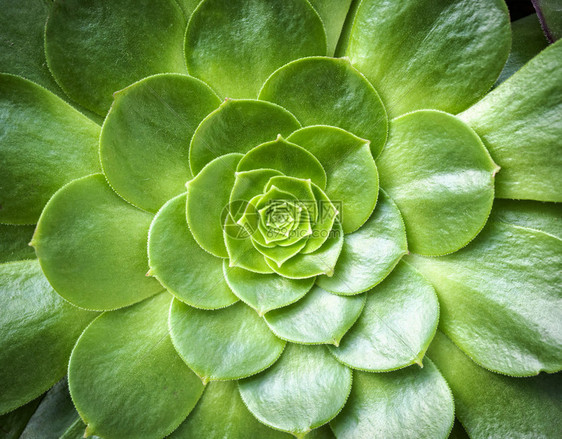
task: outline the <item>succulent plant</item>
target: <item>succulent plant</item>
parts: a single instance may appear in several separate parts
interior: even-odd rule
[[[562,288],[562,45],[547,43],[535,15],[513,23],[513,34],[503,0],[202,0],[34,0],[6,1],[0,19],[0,214],[0,414],[5,437],[20,437],[183,438],[336,438],[557,437],[561,432]]]

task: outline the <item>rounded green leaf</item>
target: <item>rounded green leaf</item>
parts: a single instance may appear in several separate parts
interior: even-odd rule
[[[230,212],[237,221],[243,214],[248,202],[257,196],[264,193],[267,185],[271,178],[275,176],[279,176],[283,175],[280,171],[269,169],[257,169],[248,171],[236,172],[235,177],[235,182],[230,197],[231,208]]]
[[[71,305],[56,294],[45,278],[37,261],[32,260],[0,264],[0,332],[3,336],[0,340],[0,386],[3,390],[0,394],[0,413],[8,412],[32,400],[47,390],[65,375],[69,357],[74,343],[86,326],[97,314],[82,310]]]
[[[40,403],[28,422],[21,434],[13,438],[9,436],[2,439],[32,439],[36,438],[47,439],[78,439],[83,435],[86,427],[82,422],[74,406],[69,391],[66,376],[57,383],[40,399]],[[76,433],[73,438],[69,433],[76,428],[75,425],[80,427],[79,436]]]
[[[161,74],[144,79],[114,94],[114,102],[105,120],[100,137],[100,155],[103,171],[112,187],[125,199],[135,205],[149,211],[156,212],[168,199],[185,191],[185,182],[192,178],[189,166],[189,142],[196,128],[203,118],[220,104],[220,100],[208,86],[197,79],[178,74]]]
[[[195,10],[189,22],[185,40],[185,53],[189,73],[204,80],[222,96],[234,98],[256,98],[261,85],[273,71],[290,61],[306,56],[326,54],[326,37],[321,18],[306,0],[285,0],[281,2],[271,2],[267,0],[205,0]]]
[[[374,437],[395,438],[428,438],[443,439],[447,438],[454,422],[454,408],[453,397],[446,381],[433,363],[427,361],[423,369],[416,366],[393,372],[380,374],[356,371],[354,375],[354,384],[347,404],[338,416],[330,425],[336,436],[352,439],[361,439]]]
[[[562,240],[562,204],[558,203],[549,203],[527,200],[519,200],[495,199],[494,206],[489,221],[497,221],[537,230],[547,233],[556,237]]]
[[[363,72],[379,92],[390,114],[395,116],[418,109],[433,108],[454,113],[462,111],[488,91],[494,83],[503,67],[510,49],[510,31],[508,10],[503,0],[476,1],[470,0],[439,1],[423,0],[392,2],[382,2],[375,0],[363,0],[357,10],[345,52],[350,58],[353,65]]]
[[[102,175],[97,174],[73,181],[57,192],[51,199],[42,213],[32,241],[44,273],[58,293],[71,303],[87,309],[103,310],[119,308],[142,300],[162,290],[156,280],[145,276],[148,269],[146,242],[152,215],[138,209],[125,202],[112,191]]]
[[[45,50],[49,68],[64,91],[76,102],[101,115],[105,115],[111,104],[113,93],[140,79],[156,73],[173,72],[185,72],[182,45],[186,22],[181,10],[175,1],[163,0],[114,0],[108,3],[103,0],[55,0],[46,25],[45,34]]]
[[[359,317],[365,304],[365,295],[359,295],[351,297],[338,296],[327,292],[316,285],[312,290],[307,293],[302,299],[293,304],[267,313],[264,318],[272,331],[279,337],[295,343],[310,344],[330,344],[339,345],[340,340]]]
[[[169,324],[172,341],[179,354],[189,366],[205,383],[211,380],[235,380],[255,374],[267,368],[276,361],[282,353],[286,343],[273,335],[265,323],[251,308],[241,302],[227,308],[210,311],[193,308],[175,299],[171,305]]]
[[[340,222],[336,221],[333,228],[329,233],[326,242],[317,250],[308,254],[299,254],[288,260],[280,267],[273,261],[266,258],[266,262],[271,269],[282,276],[292,279],[300,279],[312,277],[324,274],[329,276],[333,275],[335,266],[342,249],[344,238]]]
[[[542,50],[547,47],[548,42],[542,29],[538,18],[536,14],[532,14],[511,23],[512,35],[512,42],[510,54],[502,71],[495,85],[503,82],[515,73]]]
[[[150,272],[164,287],[178,299],[194,307],[205,309],[212,309],[225,307],[237,301],[237,297],[233,295],[225,281],[222,270],[223,260],[212,255],[203,250],[195,241],[188,228],[185,212],[186,195],[182,194],[167,202],[154,218],[150,228],[148,242],[148,252]]]
[[[227,250],[229,267],[239,267],[253,272],[262,274],[273,273],[273,271],[266,262],[264,257],[261,253],[257,251],[253,244],[252,240],[245,228],[240,225],[228,214],[225,219],[224,234],[224,240]]]
[[[400,262],[390,275],[379,285],[366,294],[367,298],[365,308],[358,321],[346,334],[338,347],[330,347],[331,351],[338,360],[352,368],[376,372],[399,369],[416,363],[422,367],[422,359],[436,330],[439,319],[439,304],[433,287],[419,272],[404,262]]]
[[[403,255],[407,253],[407,245],[405,229],[399,210],[391,199],[381,190],[377,206],[370,219],[358,230],[344,237],[342,250],[332,276],[320,276],[317,281],[319,286],[329,291],[337,294],[350,295],[361,293],[373,287],[385,278],[395,266]]]
[[[318,186],[313,184],[312,189],[317,206],[318,214],[318,218],[311,224],[312,229],[306,245],[302,251],[305,253],[312,253],[321,247],[329,237],[330,233],[334,226],[335,222],[341,215],[336,206],[338,203],[334,204],[328,197],[325,192],[321,190]]]
[[[478,136],[462,122],[453,116],[439,111],[421,110],[400,117],[391,121],[391,134],[383,152],[377,162],[381,185],[397,205],[404,219],[409,246],[413,252],[428,255],[440,255],[453,252],[463,247],[475,237],[485,224],[490,212],[494,196],[494,175],[500,170],[493,162]]]
[[[191,141],[189,157],[192,172],[196,174],[209,162],[219,156],[232,152],[245,153],[256,146],[275,139],[278,135],[287,136],[301,125],[294,116],[282,107],[272,103],[254,100],[240,100],[226,99],[220,106],[203,120],[195,132]]]
[[[326,188],[326,174],[320,162],[309,152],[303,148],[278,136],[275,141],[267,142],[255,147],[244,156],[238,165],[237,172],[253,170],[254,169],[272,169],[277,170],[288,176],[304,179],[309,179],[322,188]]]
[[[192,180],[187,185],[187,220],[190,230],[198,244],[205,250],[215,256],[223,258],[228,256],[223,235],[225,211],[229,206],[230,193],[235,180],[235,171],[242,154],[232,153],[217,158],[211,162]]]
[[[232,381],[218,382],[208,383],[199,402],[181,426],[167,438],[172,439],[190,439],[194,438],[217,439],[246,439],[250,438],[269,439],[291,439],[290,435],[270,428],[259,422],[248,410],[241,399],[237,383]]]
[[[36,257],[34,249],[29,244],[35,229],[35,225],[24,225],[20,226],[0,224],[0,263],[8,262],[12,261],[30,259],[35,259]]]
[[[86,435],[96,434],[108,439],[119,439],[136,438],[141,430],[144,438],[160,438],[172,432],[181,423],[196,404],[204,388],[197,376],[189,369],[177,354],[169,337],[167,319],[171,296],[166,292],[124,309],[104,313],[87,328],[79,339],[72,353],[69,366],[69,386],[73,401],[81,417],[87,425]]]
[[[439,368],[451,387],[454,396],[456,413],[471,438],[486,438],[511,439],[517,437],[555,438],[559,436],[562,416],[562,404],[560,398],[562,390],[562,380],[560,374],[553,375],[543,374],[525,379],[509,377],[491,372],[478,366],[462,353],[448,338],[438,331],[428,351],[430,357]]]
[[[504,198],[562,202],[562,155],[560,151],[560,139],[562,135],[562,89],[559,85],[562,81],[562,41],[558,41],[539,54],[514,75],[477,103],[459,116],[463,120],[476,131],[502,170],[498,176],[496,187],[498,197]]]
[[[376,204],[379,190],[377,169],[369,148],[369,142],[339,128],[327,126],[310,126],[298,130],[289,136],[288,141],[296,143],[309,151],[320,161],[327,175],[327,185],[325,191],[330,200],[334,203],[340,212],[340,218],[344,232],[348,234],[356,230],[368,220]]]
[[[299,241],[287,246],[275,246],[271,248],[266,247],[262,245],[258,242],[254,242],[255,248],[261,253],[269,260],[277,264],[278,268],[279,267],[288,260],[303,250],[307,243],[307,240],[301,240]]]
[[[256,310],[260,316],[271,310],[289,305],[302,298],[312,287],[314,283],[314,278],[302,279],[291,279],[285,278],[276,274],[260,274],[236,267],[229,267],[226,259],[223,263],[224,276],[228,284],[236,296],[241,300]]]
[[[479,236],[462,251],[439,258],[425,258],[412,255],[409,259],[434,286],[439,297],[441,308],[440,329],[477,363],[491,370],[514,376],[528,376],[537,374],[541,371],[554,372],[562,370],[562,334],[560,330],[560,302],[562,298],[562,240],[542,232],[507,224],[490,222]]]
[[[358,136],[369,140],[373,156],[377,157],[382,149],[387,137],[387,114],[379,96],[367,79],[351,65],[348,59],[339,59],[320,57],[312,57],[294,61],[282,67],[269,77],[260,92],[259,99],[277,103],[293,113],[303,125],[315,125],[322,124],[340,127]]]
[[[289,343],[279,361],[270,368],[262,373],[239,382],[240,393],[245,404],[258,420],[274,428],[292,433],[298,437],[302,437],[311,430],[328,422],[335,417],[345,404],[351,388],[352,380],[351,370],[334,360],[323,346],[303,346]]]
[[[0,39],[1,43],[0,58],[0,71],[21,76],[43,86],[58,95],[64,95],[51,74],[46,64],[44,49],[44,28],[51,4],[42,0],[27,0],[24,7],[18,2],[13,2],[9,0],[3,0],[2,5],[2,13],[0,17]]]
[[[330,57],[334,54],[348,11],[353,0],[308,0],[318,13],[321,18],[325,28],[327,37],[327,53]]]
[[[77,111],[61,99],[45,89],[25,79],[7,74],[0,74],[0,124],[2,128],[2,142],[0,146],[0,206],[0,223],[21,224],[36,223],[43,208],[49,199],[59,188],[73,179],[99,171],[98,146],[99,126]]]

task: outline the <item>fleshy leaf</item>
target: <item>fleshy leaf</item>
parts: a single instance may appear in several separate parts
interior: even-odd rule
[[[219,157],[207,164],[203,170],[192,180],[187,185],[187,220],[190,230],[198,244],[205,250],[215,256],[223,258],[228,256],[224,241],[223,232],[225,216],[228,212],[230,193],[235,180],[235,170],[243,154],[232,153]]]
[[[370,141],[370,145],[373,156],[377,157],[382,149],[387,137],[387,114],[379,96],[373,87],[361,73],[352,67],[348,59],[339,59],[320,57],[313,57],[294,61],[282,67],[269,77],[260,92],[259,99],[277,103],[292,112],[303,125],[315,125],[322,124],[340,127]]]
[[[543,29],[550,43],[557,41],[562,37],[562,9],[557,0],[532,0],[533,5],[538,15]]]
[[[234,152],[239,153],[245,153],[256,146],[275,139],[278,135],[287,136],[301,125],[294,116],[282,107],[272,103],[255,100],[240,100],[226,99],[219,108],[207,116],[201,123],[195,132],[191,141],[189,154],[191,170],[195,175],[209,162],[221,155]]]
[[[333,344],[338,345],[342,337],[356,321],[363,309],[365,302],[365,295],[350,297],[338,296],[327,292],[316,285],[312,290],[307,293],[304,298],[293,304],[267,313],[265,319],[272,331],[279,337],[295,343],[310,344]]]
[[[537,230],[550,234],[562,240],[562,204],[556,203],[549,203],[526,200],[495,199],[494,206],[490,217],[490,221],[497,221]]]
[[[266,259],[267,263],[272,270],[285,277],[293,279],[302,279],[325,274],[329,276],[333,274],[335,266],[342,249],[344,238],[340,222],[336,221],[333,228],[329,233],[328,238],[324,244],[317,250],[308,254],[299,254],[288,260],[280,267],[273,261]]]
[[[532,199],[542,201],[562,202],[562,155],[560,151],[560,139],[562,135],[562,89],[559,85],[562,81],[562,42],[559,41],[549,47],[534,58],[519,71],[480,101],[459,116],[478,133],[494,159],[503,168],[496,181],[497,198]]]
[[[454,406],[452,394],[445,380],[433,363],[427,360],[424,369],[414,366],[399,371],[378,374],[358,371],[354,371],[354,384],[348,402],[340,414],[330,424],[336,436],[352,439],[360,439],[374,437],[434,438],[447,439],[454,420]]]
[[[0,331],[3,335],[0,341],[0,387],[2,391],[0,395],[0,413],[4,413],[27,403],[47,390],[65,375],[68,362],[73,345],[80,334],[96,314],[72,306],[55,293],[42,273],[38,262],[34,260],[0,264]]]
[[[433,287],[419,272],[404,262],[400,263],[382,283],[366,294],[367,298],[365,308],[358,321],[346,334],[338,347],[330,347],[331,351],[338,360],[352,368],[376,372],[392,370],[405,367],[415,363],[421,366],[423,357],[436,330],[439,318],[439,304]]]
[[[332,56],[334,54],[336,47],[338,41],[352,0],[309,0],[311,4],[315,9],[321,18],[324,25],[327,37],[327,52],[328,56]]]
[[[399,210],[391,199],[381,189],[377,206],[370,218],[361,228],[350,234],[345,236],[341,253],[338,259],[332,276],[320,276],[317,281],[318,285],[327,290],[336,294],[351,295],[363,292],[373,287],[385,278],[395,266],[403,255],[407,253],[407,245],[405,228]]]
[[[306,0],[285,0],[281,2],[273,2],[266,0],[205,0],[197,8],[190,19],[185,40],[185,53],[189,73],[204,80],[222,96],[234,98],[256,98],[261,85],[273,71],[290,61],[306,56],[326,54],[326,37],[322,21],[316,12]]]
[[[81,424],[81,431],[80,437],[84,434],[85,426],[81,421],[72,401],[69,393],[67,379],[65,377],[57,383],[45,394],[35,412],[28,422],[19,439],[33,439],[37,438],[46,439],[66,439],[71,437],[67,433],[75,423]]]
[[[559,436],[562,407],[560,396],[562,389],[562,382],[560,374],[553,375],[541,374],[539,376],[522,379],[509,377],[493,373],[476,365],[467,357],[446,337],[439,330],[428,351],[428,355],[436,364],[450,385],[454,395],[457,415],[471,438],[491,437],[501,439],[511,439],[515,437],[536,437],[553,438]]]
[[[262,274],[273,273],[273,271],[266,263],[264,256],[256,250],[248,233],[243,227],[236,223],[229,213],[225,220],[224,239],[229,258],[228,261],[230,267],[239,267],[253,272]]]
[[[172,345],[168,332],[167,317],[171,296],[165,292],[128,308],[104,313],[91,324],[82,335],[73,350],[69,366],[69,386],[74,404],[88,428],[86,432],[108,438],[134,438],[141,431],[144,438],[160,438],[172,432],[185,418],[196,404],[204,389],[200,380],[183,362]]]
[[[196,407],[183,423],[168,439],[190,439],[194,438],[217,439],[231,438],[236,439],[258,438],[263,439],[292,439],[291,435],[269,428],[258,421],[248,410],[241,399],[237,383],[232,381],[218,382],[209,383]]]
[[[206,309],[212,309],[225,307],[237,301],[237,297],[233,295],[225,281],[222,270],[223,260],[212,255],[203,250],[195,241],[188,228],[185,212],[186,195],[182,194],[167,202],[155,217],[150,227],[148,243],[148,251],[150,274],[158,279],[161,284],[178,299],[194,307]]]
[[[43,88],[23,78],[6,74],[0,74],[0,124],[2,128],[2,143],[0,147],[0,206],[0,223],[23,224],[36,223],[42,209],[51,196],[63,185],[76,178],[99,171],[98,146],[99,126],[55,95]]]
[[[36,255],[34,250],[29,244],[32,238],[33,233],[35,229],[35,225],[24,225],[20,226],[0,224],[0,263],[14,261],[18,260],[35,259]]]
[[[241,300],[253,308],[261,315],[271,310],[289,305],[302,298],[311,289],[314,282],[314,278],[302,279],[291,279],[285,278],[276,274],[260,274],[236,267],[229,267],[227,261],[223,261],[224,276],[228,284],[234,293]]]
[[[116,93],[113,104],[105,120],[100,139],[100,157],[104,173],[112,187],[125,199],[135,205],[151,212],[155,212],[169,199],[185,191],[185,182],[192,178],[189,166],[189,142],[198,125],[205,116],[220,104],[220,100],[208,86],[197,79],[178,74],[161,74],[144,79]]]
[[[506,224],[490,222],[474,242],[461,251],[439,258],[425,258],[413,255],[408,259],[432,282],[440,299],[441,311],[440,329],[447,335],[476,362],[488,369],[515,376],[528,376],[536,374],[540,371],[555,372],[562,368],[562,335],[559,330],[562,276],[562,240],[542,232]]]
[[[326,187],[326,174],[320,162],[309,152],[303,148],[293,143],[287,141],[279,136],[275,141],[267,142],[256,147],[251,150],[243,157],[238,166],[237,170],[238,172],[256,169],[274,169],[280,171],[284,174],[290,176],[303,179],[309,179],[323,189]]]
[[[153,74],[168,72],[186,72],[182,44],[186,23],[183,13],[176,2],[167,0],[114,0],[108,3],[103,0],[55,0],[49,15],[45,31],[45,49],[48,65],[55,78],[65,92],[76,102],[101,115],[105,115],[112,102],[112,94],[136,81]]]
[[[145,276],[148,269],[146,242],[152,215],[138,209],[125,202],[112,191],[101,174],[97,174],[73,181],[57,192],[51,199],[42,213],[32,241],[44,273],[58,293],[71,303],[87,309],[104,310],[119,308],[142,300],[162,290],[161,286],[156,280]]]
[[[353,232],[363,225],[371,215],[376,204],[379,190],[377,169],[369,148],[369,143],[339,128],[327,126],[312,126],[300,129],[289,136],[288,141],[296,143],[309,151],[320,161],[327,175],[327,185],[325,191],[329,198],[341,212],[340,219],[345,234]]]
[[[288,260],[300,252],[306,246],[307,242],[306,240],[301,240],[287,246],[276,246],[269,248],[263,246],[257,242],[254,242],[254,247],[268,259],[280,266]]]
[[[172,341],[179,354],[189,366],[205,383],[211,380],[234,380],[250,376],[267,368],[277,361],[285,346],[285,342],[274,336],[265,323],[251,308],[241,302],[227,308],[211,311],[193,308],[174,299],[171,307],[169,324]]]
[[[3,439],[20,439],[21,433],[25,428],[27,423],[34,413],[38,405],[41,401],[42,397],[36,399],[17,409],[0,416],[0,431],[3,435]]]
[[[494,196],[494,175],[499,170],[492,160],[478,136],[461,121],[451,115],[434,110],[420,110],[400,117],[391,121],[391,134],[383,152],[377,162],[381,185],[397,205],[404,219],[409,247],[413,252],[428,255],[440,255],[453,252],[463,247],[476,236],[485,224],[490,212]]]
[[[542,50],[547,47],[548,42],[541,28],[538,18],[536,14],[532,14],[523,18],[517,20],[511,23],[512,33],[512,44],[510,53],[505,65],[495,85],[503,82],[515,73]]]
[[[318,218],[312,225],[312,233],[309,237],[305,247],[301,252],[309,254],[319,249],[326,241],[329,237],[330,233],[334,226],[335,222],[341,215],[335,206],[324,192],[317,186],[313,184],[312,189],[317,203],[318,211]]]
[[[380,94],[390,115],[395,116],[418,109],[432,108],[454,113],[462,111],[488,91],[497,78],[508,56],[510,45],[509,15],[504,0],[477,1],[463,0],[445,2],[429,0],[420,0],[382,3],[376,0],[363,0],[358,8],[345,52],[354,66],[368,78]]]
[[[289,343],[279,361],[266,371],[239,382],[240,393],[246,405],[258,420],[276,429],[289,432],[300,438],[311,430],[328,422],[335,417],[345,404],[351,388],[352,380],[351,370],[337,362],[323,346],[303,346]]]
[[[58,95],[64,95],[50,73],[46,63],[44,49],[44,28],[51,4],[42,0],[27,0],[24,7],[18,2],[4,0],[1,2],[2,8],[2,13],[0,17],[0,71],[21,76],[43,86]]]

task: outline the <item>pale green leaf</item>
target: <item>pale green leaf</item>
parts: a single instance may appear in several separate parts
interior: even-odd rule
[[[45,31],[45,49],[48,66],[61,87],[74,101],[103,116],[111,106],[113,93],[144,77],[157,73],[174,72],[182,73],[186,71],[183,53],[183,38],[186,22],[181,9],[176,2],[168,0],[113,0],[109,3],[103,0],[55,0],[50,12]]]
[[[337,362],[323,346],[303,346],[289,343],[278,362],[262,373],[239,382],[240,392],[245,404],[258,420],[274,428],[291,433],[299,437],[333,419],[345,404],[351,388],[352,380],[351,370]]]
[[[173,343],[180,355],[189,366],[205,383],[211,380],[235,380],[255,374],[271,366],[281,355],[285,346],[285,342],[276,337],[269,329],[264,321],[249,307],[241,302],[226,308],[212,311],[193,308],[175,299],[170,309],[170,332]]]
[[[380,94],[390,115],[394,117],[414,110],[431,108],[454,113],[462,111],[488,91],[497,78],[508,56],[510,45],[509,15],[504,0],[452,0],[448,1],[418,0],[394,1],[363,0],[358,8],[344,53],[351,59],[351,63],[368,78]]]
[[[206,251],[215,256],[223,258],[228,256],[223,235],[225,218],[228,213],[230,195],[235,179],[235,170],[243,154],[232,153],[219,157],[207,164],[203,170],[192,180],[187,185],[187,220],[191,233],[199,245]]]
[[[319,286],[337,294],[351,295],[363,292],[373,287],[384,279],[407,251],[407,245],[405,229],[400,213],[394,202],[381,190],[377,206],[370,218],[360,229],[344,237],[343,247],[332,276],[320,276],[317,281]]]
[[[439,319],[439,306],[435,292],[430,283],[416,270],[404,262],[400,263],[384,281],[366,294],[366,305],[358,321],[346,334],[338,347],[330,347],[331,352],[338,360],[352,368],[377,372],[397,369],[416,363],[422,367],[422,359],[436,330]]]
[[[222,155],[233,152],[245,153],[254,147],[268,141],[274,140],[278,135],[287,136],[301,126],[293,115],[283,108],[275,104],[263,101],[226,99],[219,108],[207,116],[201,123],[195,132],[191,141],[189,154],[191,170],[195,175],[209,162]]]
[[[2,141],[0,145],[0,223],[23,224],[36,223],[43,207],[52,195],[62,186],[72,180],[99,171],[98,144],[99,126],[55,95],[43,88],[23,78],[6,74],[0,74],[0,126],[2,126]]]
[[[562,88],[562,41],[549,47],[527,63],[524,67],[480,101],[459,116],[479,134],[494,160],[502,168],[497,177],[496,188],[498,198],[528,199],[562,202],[562,152]]]
[[[118,194],[133,204],[148,211],[156,212],[167,200],[185,191],[185,183],[192,178],[189,166],[189,142],[195,130],[201,121],[220,104],[220,100],[207,85],[196,79],[181,74],[162,74],[149,77],[129,86],[115,94],[113,104],[105,120],[100,137],[100,158],[104,173],[110,184]]]
[[[145,275],[148,270],[146,243],[152,215],[138,209],[127,203],[114,193],[100,173],[72,181],[57,192],[49,202],[42,213],[32,241],[43,271],[57,292],[72,304],[89,309],[104,310],[119,308],[138,302],[162,290],[161,286],[156,280]]]
[[[168,311],[172,296],[165,292],[125,309],[104,313],[89,326],[79,339],[72,353],[69,368],[69,386],[73,401],[81,417],[87,425],[87,435],[95,434],[107,439],[137,439],[140,431],[144,439],[161,438],[175,430],[194,407],[203,391],[203,385],[196,375],[186,366],[172,345],[168,331]]]
[[[273,71],[290,61],[306,56],[326,54],[326,36],[321,19],[308,2],[303,0],[287,0],[272,2],[268,0],[204,0],[193,13],[187,29],[185,43],[185,53],[189,73],[204,80],[223,97],[238,98],[256,98],[261,85]]]
[[[68,362],[73,345],[81,333],[96,314],[72,306],[55,293],[42,272],[36,260],[0,264],[0,332],[3,336],[0,340],[0,389],[0,413],[5,413],[27,403],[42,394],[65,375]]]
[[[562,382],[560,374],[552,375],[542,374],[536,377],[524,378],[513,378],[493,373],[478,366],[462,353],[448,338],[438,331],[427,353],[437,365],[453,391],[457,416],[472,439],[496,438],[501,439],[526,438],[558,438],[561,429],[562,407],[560,396],[562,389]]]
[[[365,295],[359,295],[351,297],[337,296],[316,286],[299,301],[291,305],[268,312],[265,316],[265,320],[273,332],[281,338],[295,343],[308,344],[331,344],[338,345],[344,335],[359,317],[365,304]]]
[[[531,376],[543,371],[554,372],[562,369],[562,334],[559,329],[562,312],[562,240],[542,232],[502,223],[490,222],[481,234],[466,248],[456,253],[438,258],[426,258],[412,255],[409,259],[434,286],[439,297],[441,308],[440,328],[446,334],[477,363],[491,370],[515,376]]]
[[[430,110],[420,110],[400,117],[391,121],[391,134],[383,152],[377,162],[381,186],[396,203],[404,219],[409,246],[412,252],[429,255],[440,255],[453,252],[463,247],[476,236],[485,224],[491,210],[494,194],[494,175],[498,170],[478,136],[460,120],[446,113]]]
[[[336,419],[331,422],[332,429],[338,438],[355,439],[362,439],[375,437],[409,439],[425,438],[444,439],[448,437],[454,420],[454,406],[452,394],[444,378],[432,362],[427,361],[423,369],[415,365],[399,371],[378,374],[358,371],[354,371],[354,384],[348,402]]]
[[[212,309],[225,307],[237,301],[225,281],[222,270],[223,260],[212,255],[203,250],[195,241],[187,225],[185,209],[187,197],[183,194],[174,198],[165,204],[155,217],[150,227],[148,242],[148,252],[150,272],[164,287],[178,299],[194,307],[205,309]]]
[[[370,145],[373,156],[377,157],[382,149],[387,137],[387,118],[386,111],[377,92],[365,77],[351,65],[348,59],[338,59],[323,57],[311,57],[297,60],[285,65],[270,76],[260,91],[259,99],[277,103],[293,113],[304,126],[324,124],[339,127],[370,141]]]

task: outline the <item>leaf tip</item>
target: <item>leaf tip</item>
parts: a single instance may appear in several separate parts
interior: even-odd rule
[[[85,438],[87,438],[94,435],[94,429],[91,424],[88,424],[85,429],[83,436]]]

